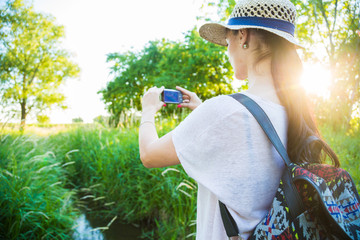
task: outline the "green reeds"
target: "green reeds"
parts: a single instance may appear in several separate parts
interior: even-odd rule
[[[0,233],[0,239],[71,239],[72,230],[71,229],[77,212],[73,207],[73,203],[74,191],[64,188],[65,181],[64,174],[65,170],[52,151],[46,151],[46,146],[38,139],[21,136],[15,136],[3,135],[0,141]]]

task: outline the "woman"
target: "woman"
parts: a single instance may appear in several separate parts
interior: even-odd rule
[[[142,98],[142,121],[139,132],[140,157],[145,167],[162,167],[181,164],[189,176],[195,179],[198,184],[197,227],[197,239],[227,239],[219,211],[218,199],[227,205],[244,239],[248,238],[257,224],[263,219],[270,207],[276,192],[284,165],[281,159],[252,115],[240,103],[228,96],[218,96],[202,103],[195,94],[181,88],[177,88],[183,92],[185,100],[182,106],[195,109],[184,121],[171,132],[159,139],[154,124],[154,115],[163,106],[158,96],[164,89],[153,87]],[[227,46],[229,59],[237,79],[249,79],[249,89],[243,93],[257,102],[268,115],[287,150],[291,160],[295,162],[306,161],[321,162],[323,158],[312,144],[302,148],[309,136],[314,135],[319,137],[319,133],[307,104],[305,95],[299,84],[299,79],[302,69],[302,63],[295,49],[300,46],[294,37],[295,6],[288,0],[241,0],[235,7],[227,24],[206,24],[200,28],[200,35],[205,39],[217,44]],[[323,140],[320,147],[329,155],[336,165],[339,165],[338,158]]]

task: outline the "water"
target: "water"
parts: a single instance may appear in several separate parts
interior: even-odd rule
[[[77,219],[75,227],[75,232],[73,236],[74,240],[133,240],[138,239],[141,233],[140,229],[130,224],[122,224],[117,220],[113,221],[106,231],[107,226],[112,219],[107,220],[101,219],[95,219],[88,215],[83,214]]]

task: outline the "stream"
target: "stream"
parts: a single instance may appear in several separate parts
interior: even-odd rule
[[[83,212],[76,221],[74,228],[75,231],[73,235],[73,240],[134,240],[138,239],[141,234],[141,229],[131,224],[123,224],[119,222],[116,218],[107,229],[107,226],[112,219],[108,220],[109,219],[95,219],[88,215]]]

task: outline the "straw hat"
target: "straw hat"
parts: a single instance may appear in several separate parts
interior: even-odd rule
[[[199,32],[201,37],[209,41],[223,46],[227,46],[226,37],[227,29],[231,29],[235,30],[247,28],[254,28],[266,30],[284,38],[298,47],[302,47],[294,37],[296,12],[295,6],[288,0],[240,0],[236,5],[229,19],[227,24],[215,23],[207,23],[200,27]]]

